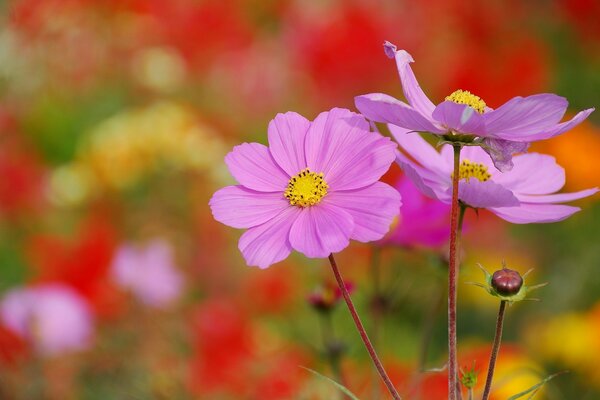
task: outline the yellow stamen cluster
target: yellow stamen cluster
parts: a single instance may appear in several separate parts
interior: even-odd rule
[[[457,90],[445,98],[445,100],[454,102],[454,103],[467,105],[471,107],[476,111],[481,114],[483,114],[486,108],[486,104],[480,97],[475,95],[468,91],[461,90]]]
[[[322,172],[317,174],[306,168],[290,179],[287,187],[284,193],[284,197],[289,200],[290,204],[294,206],[306,207],[318,204],[327,193],[328,186],[324,179]]]
[[[481,163],[475,163],[465,158],[460,164],[459,169],[459,179],[464,179],[468,182],[472,178],[478,179],[480,181],[484,182],[490,179],[491,175],[488,171],[488,167]]]

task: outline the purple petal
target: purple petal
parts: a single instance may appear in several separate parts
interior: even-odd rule
[[[433,118],[444,126],[454,131],[466,134],[472,134],[476,136],[485,136],[485,125],[483,115],[475,111],[472,107],[462,104],[458,104],[451,101],[444,101],[437,106],[432,114]]]
[[[449,178],[448,180],[448,184],[441,183],[437,181],[437,176],[424,168],[417,165],[411,161],[398,151],[397,154],[397,163],[405,174],[413,183],[421,193],[430,198],[439,200],[443,202],[449,202],[451,197],[447,193],[447,189],[449,186]]]
[[[580,112],[572,119],[568,121],[559,124],[552,128],[546,130],[540,133],[535,134],[528,136],[524,139],[530,141],[547,139],[556,136],[565,132],[571,129],[577,125],[585,120],[596,108],[591,108]]]
[[[405,129],[397,127],[393,125],[387,125],[391,133],[402,149],[405,152],[423,166],[441,176],[446,177],[450,176],[452,169],[452,160],[450,160],[450,164],[424,139],[418,134],[414,132],[410,132]]]
[[[350,237],[355,240],[362,242],[367,242],[381,239],[388,231],[394,217],[398,215],[401,203],[400,195],[396,189],[382,182],[377,182],[370,186],[357,190],[337,192],[333,192],[323,199],[323,203],[331,204],[343,209],[351,215],[354,221],[354,228]]]
[[[510,207],[520,205],[519,201],[511,191],[498,184],[488,180],[484,182],[471,178],[468,182],[463,180],[459,181],[459,199],[466,204],[472,207],[477,208],[502,207]]]
[[[396,50],[396,46],[386,41],[384,44],[384,50],[387,56],[391,58],[395,58],[401,83],[405,97],[410,105],[414,109],[424,116],[430,119],[435,106],[424,93],[417,81],[409,63],[415,62],[410,54],[404,50]]]
[[[289,239],[293,248],[310,258],[324,258],[331,254],[342,250],[349,245],[349,239],[352,233],[354,225],[353,218],[349,213],[338,207],[328,204],[321,203],[315,206],[304,208],[293,225],[290,232]]]
[[[214,217],[216,220],[226,225],[236,228],[248,228],[262,224],[276,216],[290,205],[289,201],[285,199],[282,192],[257,192],[238,185],[239,186],[229,186],[221,189],[214,194],[209,203]]]
[[[378,180],[389,168],[394,159],[396,144],[379,134],[368,131],[368,122],[361,116],[342,109],[335,109],[330,112],[323,113],[316,118],[310,128],[305,140],[307,163],[308,167],[315,172],[323,172],[331,191],[355,189],[367,186]]]
[[[490,156],[495,166],[499,171],[504,172],[510,171],[513,167],[512,156],[517,153],[521,153],[527,151],[530,143],[522,142],[516,142],[499,139],[486,138],[483,142],[485,146],[484,149]]]
[[[239,183],[247,188],[263,192],[282,192],[286,187],[290,178],[277,164],[266,146],[256,143],[244,143],[237,146],[225,157],[225,161],[232,175]]]
[[[567,109],[568,103],[565,98],[552,94],[539,94],[526,97],[515,97],[496,109],[484,114],[484,117],[488,136],[507,140],[532,141],[529,137],[530,136],[546,130],[559,122]]]
[[[429,117],[425,117],[419,112],[408,105],[390,96],[380,93],[373,93],[355,97],[355,106],[362,114],[373,121],[393,124],[413,131],[426,132],[430,132],[436,134],[443,134],[447,131],[436,127],[433,120]]]
[[[257,266],[263,269],[286,258],[290,253],[292,249],[289,240],[290,229],[298,217],[301,213],[302,209],[298,207],[288,207],[278,215],[261,225],[250,228],[241,236],[238,246],[246,261],[249,266]]]
[[[564,186],[565,180],[565,170],[557,164],[555,158],[551,156],[535,153],[527,153],[513,157],[514,167],[509,171],[498,175],[494,177],[494,181],[498,183],[517,194],[546,194],[553,193],[559,190]]]
[[[569,217],[580,210],[580,208],[565,205],[543,204],[520,203],[522,204],[518,207],[490,208],[490,211],[506,221],[519,224],[532,223],[548,223],[561,221]]]
[[[519,195],[517,196],[521,202],[530,203],[542,204],[557,203],[572,201],[584,198],[592,195],[598,192],[600,190],[597,188],[592,188],[590,189],[582,190],[577,192],[565,193],[554,194],[548,195],[539,195],[535,196],[529,195]]]
[[[306,161],[304,145],[304,139],[311,123],[302,116],[294,112],[288,112],[284,114],[278,114],[269,124],[268,131],[269,149],[273,157],[281,168],[291,176],[295,175],[306,167]]]

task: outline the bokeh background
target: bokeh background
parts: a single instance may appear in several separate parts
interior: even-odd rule
[[[310,119],[333,106],[353,107],[353,96],[376,91],[402,96],[394,63],[383,54],[382,41],[389,40],[413,54],[415,72],[426,92],[436,101],[459,88],[475,92],[494,108],[513,96],[552,91],[570,99],[570,113],[600,104],[600,2],[592,0],[462,2],[458,0],[407,1],[339,0],[14,0],[0,3],[0,399],[196,399],[219,400],[336,399],[341,397],[328,382],[299,367],[309,367],[343,383],[363,399],[385,398],[343,304],[339,304],[326,260],[308,260],[296,254],[265,271],[246,267],[236,247],[240,232],[218,224],[212,218],[207,203],[214,190],[232,182],[222,157],[239,141],[266,142],[266,126],[275,113],[296,110]],[[600,206],[597,196],[578,203],[584,210],[563,223],[514,227],[484,212],[467,216],[460,287],[459,330],[461,367],[479,372],[480,392],[493,333],[497,303],[467,281],[483,281],[476,262],[494,271],[503,261],[521,272],[536,268],[527,281],[550,283],[536,293],[541,302],[524,302],[509,308],[496,381],[496,399],[504,399],[559,371],[570,370],[548,383],[537,399],[600,399]],[[372,247],[355,243],[337,257],[366,323],[394,380],[408,399],[444,399],[446,385],[443,367],[445,355],[445,238],[446,213],[404,187],[418,211],[401,215],[395,236]],[[600,115],[597,111],[589,120],[563,136],[535,145],[533,150],[553,154],[566,169],[567,188],[572,191],[600,185]],[[384,179],[393,184],[402,176],[395,166]]]

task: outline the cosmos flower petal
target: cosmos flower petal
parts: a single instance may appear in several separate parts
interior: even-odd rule
[[[394,151],[396,144],[377,133],[368,132],[369,125],[363,117],[347,110],[335,109],[330,112],[321,114],[314,122],[306,137],[307,166],[315,172],[323,172],[330,189],[330,191],[355,189],[369,185],[375,182],[387,171],[395,156]]]
[[[404,50],[397,50],[395,45],[387,41],[384,44],[384,50],[387,56],[395,59],[401,83],[405,97],[412,108],[416,110],[424,116],[430,118],[435,107],[434,105],[422,90],[409,64],[415,61],[410,54]]]
[[[541,204],[521,203],[521,205],[517,207],[489,208],[489,210],[501,218],[509,222],[518,224],[535,223],[550,223],[564,220],[580,210],[580,208],[566,205],[546,204]]]
[[[392,135],[404,152],[421,164],[445,178],[451,174],[452,168],[451,159],[449,164],[429,143],[418,134],[414,133],[410,133],[406,129],[389,124],[388,127]]]
[[[353,217],[354,223],[354,228],[350,238],[361,242],[367,242],[381,239],[387,233],[394,218],[398,214],[401,203],[400,195],[396,189],[382,182],[376,182],[370,186],[356,190],[346,191],[339,191],[331,193],[324,199],[323,203],[330,204],[343,209]]]
[[[454,131],[466,134],[472,134],[476,136],[485,136],[485,124],[483,115],[477,112],[470,106],[449,101],[444,101],[437,106],[432,114],[433,118],[444,126]]]
[[[239,185],[237,186],[230,186],[220,189],[214,194],[209,203],[214,219],[226,225],[236,228],[248,228],[262,224],[268,221],[290,206],[289,200],[285,199],[281,192],[270,192],[272,193],[258,192]]]
[[[494,177],[494,181],[502,185],[515,193],[526,194],[547,194],[555,192],[561,189],[565,183],[565,172],[563,168],[557,164],[555,158],[551,156],[537,153],[526,153],[513,158],[514,167],[509,171],[498,175]]]
[[[508,140],[527,140],[532,135],[546,130],[559,122],[567,109],[568,103],[565,98],[552,94],[538,94],[522,98],[524,97],[516,97],[510,100],[498,108],[483,115],[485,120],[488,136]]]
[[[268,130],[268,134],[269,148],[272,155],[278,164],[288,175],[293,176],[306,167],[306,161],[304,143],[306,134],[310,126],[310,122],[302,116],[294,112],[288,112],[284,114],[279,114],[269,123]]]
[[[519,195],[517,196],[521,202],[541,204],[558,203],[572,201],[584,198],[592,195],[598,192],[600,190],[597,188],[590,188],[592,189],[587,189],[576,192],[564,193],[545,195]]]
[[[511,191],[498,184],[491,181],[481,181],[473,178],[468,181],[459,181],[459,199],[470,206],[476,208],[503,207],[519,206],[519,201]]]
[[[510,171],[513,167],[512,156],[517,153],[521,153],[527,151],[530,143],[510,141],[501,139],[486,138],[483,142],[485,151],[489,154],[495,166],[499,171],[504,172]]]
[[[353,231],[354,225],[352,216],[346,211],[330,204],[321,204],[303,209],[290,230],[289,240],[293,248],[310,258],[327,258],[329,254],[341,251],[348,246],[350,237]]]
[[[255,143],[244,143],[237,146],[225,157],[225,161],[232,175],[239,183],[247,188],[263,192],[282,192],[286,187],[290,178],[276,163],[267,147],[261,144]]]
[[[246,261],[247,265],[252,266],[257,266],[263,269],[286,258],[290,253],[292,249],[289,240],[289,233],[292,226],[302,211],[299,207],[289,207],[268,221],[261,225],[250,228],[241,236],[238,246]]]
[[[445,199],[449,199],[446,189],[448,185],[441,184],[436,181],[437,177],[434,176],[434,179],[428,179],[427,176],[431,177],[433,174],[426,169],[415,164],[406,158],[402,153],[398,152],[396,160],[397,163],[406,175],[413,183],[421,193],[430,198],[444,201]]]
[[[447,130],[436,127],[432,121],[408,105],[388,95],[380,93],[372,93],[355,97],[355,105],[358,110],[369,119],[377,122],[388,123],[400,126],[413,131],[422,132],[429,132],[439,134],[443,134]]]
[[[550,138],[556,136],[565,132],[571,129],[585,120],[596,108],[590,108],[580,112],[571,119],[539,133],[528,136],[523,140],[534,141],[541,140]]]

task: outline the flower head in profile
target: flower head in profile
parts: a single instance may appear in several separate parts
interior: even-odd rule
[[[209,204],[216,220],[234,228],[248,229],[240,238],[239,247],[248,265],[265,268],[286,258],[293,249],[311,258],[322,258],[347,247],[350,239],[365,242],[382,239],[400,208],[400,195],[393,187],[378,181],[394,160],[396,145],[389,139],[370,131],[369,123],[361,116],[343,108],[321,113],[313,122],[294,112],[279,114],[270,123],[268,129],[269,147],[256,143],[245,143],[235,147],[225,158],[226,164],[239,185],[225,187],[214,194]]]
[[[508,172],[502,173],[493,168],[491,158],[482,148],[470,146],[462,150],[461,157],[458,198],[464,205],[474,208],[485,208],[503,219],[513,223],[538,223],[563,221],[581,208],[560,204],[566,202],[583,198],[598,192],[597,187],[572,193],[555,193],[565,185],[565,170],[557,164],[554,157],[537,153],[520,154],[514,157],[514,168]],[[400,145],[401,150],[397,155],[397,162],[406,174],[423,194],[449,204],[452,197],[453,151],[451,144],[445,144],[439,153],[418,134],[408,134],[407,130],[389,124],[391,132]]]
[[[140,249],[130,245],[125,245],[119,248],[114,259],[111,269],[114,280],[122,287],[130,290],[136,298],[145,305],[161,308],[167,307],[180,297],[183,287],[183,278],[175,266],[171,247],[168,242],[156,238]]]
[[[0,304],[0,317],[5,326],[23,338],[30,342],[39,353],[45,356],[52,356],[73,351],[84,350],[90,345],[93,334],[93,316],[89,306],[79,294],[69,287],[61,284],[47,284],[41,286],[26,288],[15,288],[6,293]]]
[[[402,206],[400,210],[399,219],[388,235],[382,240],[382,244],[388,244],[406,247],[437,247],[446,243],[450,235],[450,206],[437,200],[425,197],[406,175],[402,175],[394,186],[399,192],[402,198]]]
[[[458,90],[448,96],[437,106],[424,94],[417,81],[409,64],[414,61],[409,53],[404,50],[397,50],[393,44],[386,42],[383,47],[389,58],[395,58],[404,94],[408,104],[382,93],[374,93],[355,97],[355,104],[362,114],[374,121],[392,124],[411,131],[428,132],[443,136],[445,140],[480,144],[490,155],[496,168],[504,172],[512,168],[512,154],[527,151],[528,143],[553,137],[565,132],[585,120],[594,109],[590,108],[580,112],[572,120],[560,122],[566,111],[568,103],[565,98],[552,94],[539,94],[526,97],[515,97],[494,110],[487,106],[484,100],[468,91]]]

